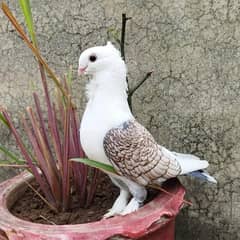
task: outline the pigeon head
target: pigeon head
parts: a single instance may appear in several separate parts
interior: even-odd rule
[[[80,54],[78,72],[79,74],[96,75],[101,72],[118,72],[122,70],[126,75],[126,67],[124,62],[121,57],[120,52],[113,46],[111,42],[109,42],[104,46],[98,46],[87,49]]]

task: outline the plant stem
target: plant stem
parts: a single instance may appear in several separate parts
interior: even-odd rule
[[[122,13],[122,20],[121,37],[120,46],[121,56],[124,61],[125,61],[125,41],[126,25],[127,21],[131,19],[130,17],[126,17],[126,13]],[[131,112],[132,110],[132,104],[131,97],[129,98],[128,96],[128,102]],[[126,77],[127,85],[129,90],[129,84],[128,77]],[[129,92],[128,90],[127,95]]]
[[[122,15],[122,23],[121,36],[121,40],[120,45],[121,55],[123,59],[124,61],[125,59],[125,41],[126,25],[127,21],[131,19],[130,17],[126,17],[126,15],[124,12]]]
[[[130,98],[138,88],[152,75],[153,71],[149,71],[151,72],[148,72],[142,80],[138,83],[137,83],[135,87],[129,90],[128,95]]]
[[[125,41],[126,29],[126,25],[127,21],[131,19],[131,17],[126,17],[126,14],[124,13],[122,13],[122,22],[121,37],[120,46],[121,56],[124,61],[125,61]],[[152,75],[153,71],[149,71],[142,80],[132,89],[129,88],[129,84],[128,77],[126,77],[126,79],[128,87],[128,93],[127,91],[128,97],[128,104],[130,108],[131,112],[132,110],[132,97],[134,93],[148,78]]]
[[[148,78],[152,75],[153,71],[149,72],[148,72],[142,80],[138,83],[137,84],[134,88],[131,89],[127,88],[129,89],[128,92],[128,99],[127,99],[131,112],[132,110],[132,97],[135,92]]]

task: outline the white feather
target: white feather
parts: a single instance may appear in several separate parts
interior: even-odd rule
[[[167,149],[163,147],[162,148],[164,155],[165,155],[171,158],[175,158],[179,163],[181,167],[181,171],[180,175],[182,175],[195,171],[207,168],[209,164],[208,165],[208,161],[204,160],[200,160],[197,156],[189,154],[184,154],[180,153],[172,152]]]
[[[208,181],[213,183],[217,184],[217,183],[216,179],[208,174],[208,172],[202,172],[201,174],[205,176]]]
[[[87,95],[89,99],[81,122],[80,131],[80,138],[83,149],[89,158],[105,163],[110,164],[103,147],[103,140],[107,132],[111,129],[118,126],[124,122],[134,118],[128,106],[126,90],[127,90],[127,86],[125,78],[126,74],[126,68],[124,62],[117,59],[116,64],[118,67],[114,69],[114,61],[111,59],[111,68],[107,70],[103,70],[95,74],[87,86]],[[121,63],[123,64],[121,69]]]
[[[98,161],[109,164],[111,164],[106,156],[103,145],[103,140],[107,132],[111,129],[120,125],[126,121],[134,119],[128,105],[127,98],[126,65],[120,56],[120,52],[110,43],[105,46],[94,47],[84,51],[79,58],[79,73],[91,74],[92,78],[86,89],[88,100],[87,106],[81,121],[80,132],[80,138],[83,149],[89,158]],[[144,196],[145,200],[146,189],[124,177],[121,177],[121,182],[123,183],[124,187],[118,184],[117,185],[125,191],[130,191],[133,197],[125,208],[128,198],[128,193],[121,194],[111,211],[106,216],[111,216],[117,213],[126,214],[136,210],[139,208],[139,196]],[[194,171],[207,168],[208,162],[204,160],[201,160],[195,156],[187,154],[182,154],[170,151],[163,147],[162,146],[163,153],[168,157],[178,161],[182,169],[181,174],[185,174]],[[93,55],[96,60],[90,60]],[[130,187],[133,183],[135,187]]]
[[[126,90],[127,90],[126,74],[127,70],[124,62],[121,58],[119,52],[112,44],[108,43],[107,45],[88,49],[81,54],[79,61],[79,66],[82,68],[86,68],[86,73],[91,75],[92,77],[87,87],[87,95],[89,100],[81,122],[80,133],[81,143],[85,152],[89,158],[109,164],[109,161],[104,151],[103,144],[103,140],[107,132],[111,129],[118,126],[124,122],[134,118],[128,106]],[[181,174],[185,174],[194,171],[207,168],[208,166],[208,162],[200,159],[194,155],[172,152],[163,147],[163,154],[170,158],[178,161],[181,167]],[[97,58],[96,62],[90,62],[88,57],[94,54]]]

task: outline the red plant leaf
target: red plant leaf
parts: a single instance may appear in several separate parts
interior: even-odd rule
[[[45,175],[47,179],[53,195],[57,203],[57,205],[60,205],[61,201],[61,194],[60,179],[58,173],[57,167],[56,166],[56,162],[51,157],[50,148],[48,148],[43,136],[40,130],[39,125],[33,112],[30,106],[27,110],[32,126],[34,132],[34,136],[30,131],[29,128],[25,124],[25,128],[29,135],[29,139],[31,139],[31,142],[34,149],[37,157],[36,158],[40,165],[44,175]]]
[[[47,183],[44,179],[39,171],[33,162],[33,160],[27,150],[19,134],[14,126],[12,121],[6,110],[3,110],[2,112],[9,125],[10,128],[16,140],[18,146],[22,154],[26,160],[32,172],[40,186],[46,197],[49,202],[54,206],[54,201],[50,191],[49,192],[49,187]]]

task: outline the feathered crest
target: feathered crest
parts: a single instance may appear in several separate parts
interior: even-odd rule
[[[120,57],[121,55],[121,54],[119,50],[109,41],[107,41],[106,47],[110,48],[110,49],[114,50],[114,52],[118,54]]]

